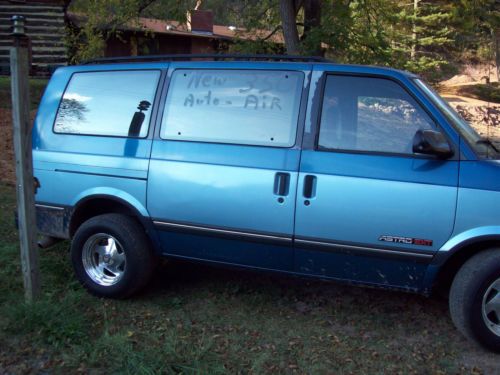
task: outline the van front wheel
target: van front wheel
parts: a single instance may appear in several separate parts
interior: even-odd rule
[[[490,249],[475,255],[464,264],[455,277],[451,287],[449,300],[451,317],[456,326],[464,335],[488,349],[500,353],[500,249]]]
[[[139,223],[132,217],[116,214],[107,214],[94,217],[83,223],[78,229],[72,241],[71,250],[71,255],[74,271],[81,284],[91,293],[99,297],[118,298],[124,298],[129,297],[147,284],[152,272],[153,257],[147,237]]]

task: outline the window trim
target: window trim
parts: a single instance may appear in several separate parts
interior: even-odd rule
[[[280,149],[295,149],[302,141],[300,134],[302,127],[301,123],[303,122],[307,108],[307,99],[310,83],[306,74],[303,70],[279,69],[269,69],[247,68],[238,67],[218,68],[212,68],[210,67],[204,68],[180,66],[181,67],[174,66],[172,70],[169,70],[165,85],[166,86],[165,93],[161,99],[161,111],[159,111],[157,121],[159,122],[158,131],[158,140],[170,142],[183,142],[198,143],[220,145],[228,145],[250,147],[266,147]],[[280,72],[285,72],[300,73],[302,80],[300,88],[299,109],[298,107],[295,129],[295,136],[293,140],[293,144],[289,146],[262,145],[247,143],[223,142],[195,140],[191,140],[167,138],[162,137],[162,131],[164,124],[163,120],[166,107],[166,101],[172,89],[171,84],[172,78],[174,73],[180,70],[213,71],[217,70],[225,72],[230,71]]]
[[[52,133],[56,135],[84,136],[89,137],[97,137],[114,138],[136,140],[141,140],[150,138],[150,133],[151,133],[153,117],[156,118],[154,114],[155,110],[158,106],[157,100],[159,99],[159,89],[163,81],[163,73],[162,69],[153,68],[149,69],[120,69],[81,71],[72,72],[66,84],[64,90],[59,100],[58,108],[54,117],[52,128]],[[71,81],[76,74],[95,73],[113,73],[116,72],[157,72],[159,73],[151,107],[151,114],[149,120],[147,133],[142,137],[131,137],[123,135],[91,134],[93,133],[80,133],[58,132],[55,128],[58,115],[65,94]]]
[[[321,120],[323,111],[324,97],[326,89],[327,78],[330,76],[343,76],[361,78],[375,78],[389,80],[393,82],[403,89],[429,117],[436,126],[436,129],[440,131],[447,141],[453,151],[453,155],[444,161],[454,161],[459,160],[459,154],[457,151],[457,147],[444,130],[441,124],[416,95],[400,80],[394,77],[380,74],[342,72],[324,71],[320,79],[322,80],[320,90],[320,100],[318,108],[317,118],[314,125],[315,125],[314,143],[313,147],[314,151],[348,154],[371,155],[379,156],[400,157],[415,159],[440,160],[437,156],[411,153],[412,154],[380,151],[355,150],[343,149],[336,149],[319,146],[319,137],[321,129]]]

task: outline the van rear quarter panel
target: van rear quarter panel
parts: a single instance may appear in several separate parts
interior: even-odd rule
[[[33,150],[34,172],[41,185],[36,195],[36,202],[61,206],[75,206],[81,199],[94,195],[108,195],[124,199],[145,216],[148,216],[146,208],[146,192],[149,161],[154,123],[159,95],[156,96],[150,123],[148,137],[142,139],[134,138],[55,133],[53,129],[56,116],[64,91],[74,73],[128,70],[165,70],[169,67],[167,63],[155,64],[115,64],[111,66],[81,66],[60,68],[54,73],[44,94],[35,120],[33,132]]]

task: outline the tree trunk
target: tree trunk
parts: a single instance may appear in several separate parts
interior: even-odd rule
[[[288,54],[299,54],[299,37],[297,28],[296,23],[296,15],[294,3],[294,0],[280,0],[280,12],[285,42],[286,49]]]
[[[497,81],[500,82],[500,30],[496,29],[493,33],[493,45],[495,56],[495,61],[497,77]]]
[[[304,5],[304,39],[308,39],[307,38],[311,30],[321,25],[321,0],[305,0]],[[309,53],[316,55],[321,55],[321,43],[318,39],[313,45],[309,45]]]
[[[417,21],[416,19],[418,15],[418,7],[420,0],[414,0],[413,8],[414,12],[413,13],[414,17],[412,23],[412,35],[411,56],[411,60],[416,60],[417,42],[418,37],[417,30]]]

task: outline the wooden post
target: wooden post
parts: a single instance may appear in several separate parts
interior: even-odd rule
[[[13,136],[14,143],[16,166],[16,179],[18,224],[20,243],[21,260],[26,302],[32,302],[40,296],[40,279],[34,195],[34,183],[32,159],[32,144],[29,105],[29,42],[24,30],[24,18],[20,16],[13,16],[13,46],[10,52],[11,86],[12,94]]]

